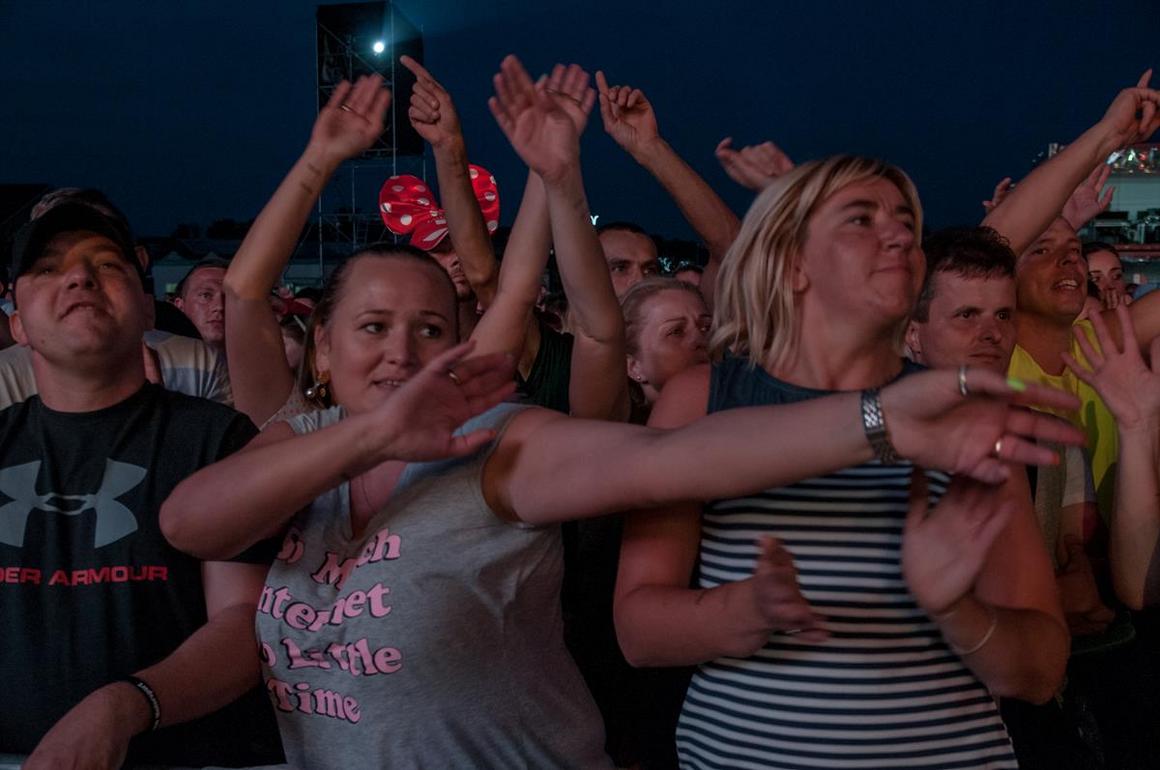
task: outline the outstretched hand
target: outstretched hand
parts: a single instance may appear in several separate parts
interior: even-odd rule
[[[385,441],[380,460],[397,460],[418,462],[466,456],[476,451],[495,437],[493,430],[478,430],[466,435],[455,435],[455,431],[470,419],[501,403],[515,391],[513,362],[507,354],[498,353],[472,358],[466,358],[474,346],[473,340],[451,348],[432,360],[377,408],[374,423]]]
[[[1135,341],[1135,329],[1130,312],[1124,303],[1114,309],[1120,325],[1123,345],[1117,345],[1100,313],[1094,314],[1089,319],[1095,331],[1099,351],[1093,346],[1081,327],[1073,327],[1073,332],[1088,366],[1082,365],[1066,352],[1062,354],[1064,361],[1077,377],[1095,389],[1114,416],[1121,431],[1145,428],[1153,430],[1160,428],[1160,336],[1152,341],[1150,351],[1151,367],[1144,359]]]
[[[907,585],[920,607],[930,616],[944,614],[973,589],[993,543],[1010,521],[1015,509],[1014,502],[1004,497],[998,488],[957,476],[953,478],[945,494],[933,509],[929,509],[926,478],[922,469],[916,467],[911,477],[910,506],[906,519],[902,547],[902,572]]]
[[[1111,167],[1101,162],[1073,192],[1063,207],[1062,216],[1076,230],[1083,228],[1089,221],[1108,209],[1112,201],[1115,188],[1109,187],[1100,195],[1111,173]]]
[[[411,57],[405,55],[400,58],[400,63],[416,77],[416,82],[412,91],[408,113],[409,122],[419,135],[436,150],[464,142],[459,119],[452,100],[448,92],[424,67]]]
[[[797,572],[791,555],[777,539],[772,537],[763,537],[760,542],[761,549],[752,579],[757,612],[771,631],[778,631],[799,635],[803,641],[820,642],[828,638],[829,634],[823,627],[821,617],[814,613],[801,593],[797,579]]]
[[[967,368],[966,374],[967,397],[961,395],[957,370],[933,370],[904,377],[882,389],[881,398],[886,421],[894,446],[900,455],[921,466],[967,476],[989,484],[999,484],[1007,479],[1011,471],[1008,463],[1043,465],[1056,464],[1058,460],[1052,451],[1034,442],[1040,440],[1079,445],[1085,442],[1084,432],[1060,419],[1019,407],[1030,406],[1063,411],[1077,409],[1080,403],[1074,396],[1050,387],[1007,379],[998,373],[980,368]]]
[[[517,153],[529,168],[547,182],[557,181],[579,165],[579,136],[572,118],[544,88],[537,88],[518,59],[513,55],[508,55],[501,64],[501,71],[493,77],[496,94],[488,100],[488,105],[501,129]]]
[[[379,75],[361,76],[353,86],[345,79],[335,89],[327,103],[318,115],[311,134],[310,144],[336,163],[356,156],[367,150],[383,132],[385,114],[391,98],[390,91],[382,87],[382,79]]]
[[[732,148],[732,137],[726,137],[716,147],[715,154],[722,167],[731,178],[740,185],[758,193],[779,177],[792,170],[796,164],[776,145],[770,141],[754,146],[747,146],[739,150]]]
[[[1160,128],[1160,91],[1148,87],[1153,70],[1149,69],[1143,73],[1136,86],[1124,89],[1115,98],[1100,122],[1106,131],[1106,145],[1112,150],[1122,148],[1146,140]]]
[[[996,184],[991,199],[981,202],[986,213],[989,214],[1002,203],[1009,193],[1013,190],[1014,186],[1011,177],[1005,177]]]
[[[605,130],[615,142],[630,154],[634,154],[659,138],[656,116],[651,104],[640,89],[635,89],[629,86],[609,86],[603,72],[597,70],[596,77],[601,115]]]
[[[564,65],[556,63],[550,75],[536,84],[538,88],[542,88],[572,120],[578,136],[583,134],[596,99],[596,93],[589,85],[590,75],[577,64]]]

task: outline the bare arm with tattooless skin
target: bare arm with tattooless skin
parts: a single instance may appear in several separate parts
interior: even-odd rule
[[[653,175],[678,206],[685,218],[705,243],[711,255],[703,276],[702,293],[712,307],[717,266],[736,236],[741,223],[736,216],[696,171],[691,168],[660,135],[655,113],[651,104],[640,89],[629,86],[609,86],[603,72],[596,73],[601,115],[606,132],[635,160]]]
[[[1100,348],[1096,350],[1083,332],[1077,329],[1074,335],[1088,365],[1081,364],[1065,353],[1064,360],[1079,378],[1096,389],[1115,417],[1120,441],[1120,454],[1116,472],[1115,505],[1111,514],[1109,552],[1113,581],[1117,596],[1132,609],[1156,604],[1158,595],[1153,574],[1160,537],[1160,404],[1160,337],[1150,343],[1150,365],[1145,361],[1137,346],[1118,344],[1099,315],[1091,319]],[[1114,310],[1128,338],[1134,335],[1131,311],[1121,304]]]
[[[280,330],[269,303],[269,293],[290,259],[299,236],[327,182],[342,162],[361,153],[381,134],[384,116],[391,97],[378,76],[361,78],[353,85],[341,82],[317,118],[308,145],[255,220],[229,266],[224,279],[226,348],[235,406],[260,426],[285,403],[295,386],[295,373],[288,368]]]

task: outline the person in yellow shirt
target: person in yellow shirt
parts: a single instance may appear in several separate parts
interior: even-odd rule
[[[1008,370],[1011,376],[1051,385],[1075,394],[1082,400],[1078,412],[1061,415],[1083,428],[1088,435],[1088,448],[1100,510],[1106,516],[1112,509],[1114,489],[1114,467],[1118,454],[1118,442],[1114,418],[1096,391],[1066,367],[1061,354],[1066,352],[1077,359],[1084,359],[1072,333],[1072,326],[1081,327],[1095,345],[1095,336],[1089,321],[1076,321],[1086,298],[1087,274],[1082,260],[1080,242],[1070,224],[1062,217],[1055,220],[1048,228],[1016,261],[1017,312],[1016,319],[1016,343]]]

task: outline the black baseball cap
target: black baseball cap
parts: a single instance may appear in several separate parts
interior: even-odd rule
[[[13,283],[33,266],[42,255],[45,248],[54,237],[62,233],[81,231],[90,231],[109,238],[120,250],[123,258],[132,264],[144,283],[144,270],[137,258],[131,234],[120,222],[85,203],[66,201],[54,206],[42,215],[24,225],[16,234],[13,240],[12,257],[9,274],[10,279]]]

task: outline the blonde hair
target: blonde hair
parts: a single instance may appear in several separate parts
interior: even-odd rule
[[[739,234],[724,257],[716,283],[714,321],[709,343],[711,356],[719,357],[726,351],[747,357],[754,366],[783,361],[795,349],[800,337],[796,316],[796,297],[793,289],[794,273],[804,247],[811,218],[821,204],[843,188],[855,183],[884,179],[894,184],[914,211],[916,234],[921,233],[922,215],[918,193],[909,177],[895,166],[871,158],[843,155],[803,164],[773,182],[756,199],[742,222]]]
[[[704,298],[697,287],[689,283],[670,276],[652,276],[644,279],[630,287],[621,299],[620,304],[625,324],[626,353],[635,356],[640,352],[640,335],[644,323],[643,310],[649,300],[662,292],[670,290],[683,291],[693,295],[703,302]]]

